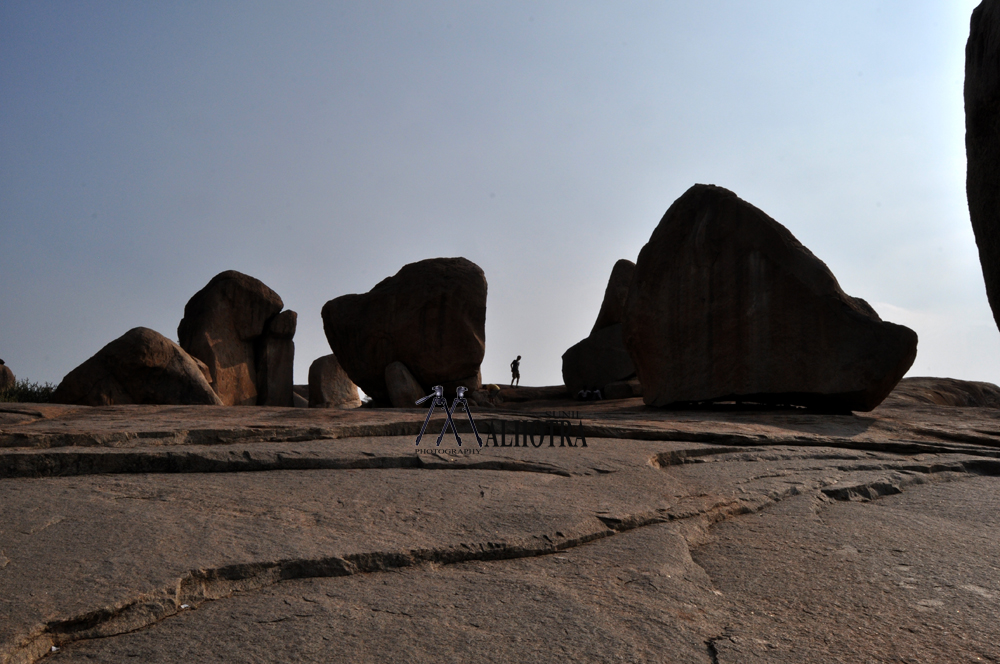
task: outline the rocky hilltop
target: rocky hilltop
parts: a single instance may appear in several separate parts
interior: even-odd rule
[[[480,448],[460,417],[461,448],[450,432],[440,447],[433,445],[444,419],[435,416],[420,447],[413,444],[426,410],[129,405],[98,407],[10,403],[0,410],[0,662],[230,661],[374,662],[385,661],[668,661],[673,662],[998,661],[1000,636],[995,618],[1000,562],[1000,422],[995,385],[909,378],[872,413],[835,415],[794,408],[766,410],[722,404],[697,410],[652,409],[639,398],[582,403],[560,397],[561,388],[504,390],[500,408],[472,410],[486,445]]]

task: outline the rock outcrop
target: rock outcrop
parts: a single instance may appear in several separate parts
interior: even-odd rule
[[[635,263],[626,259],[620,259],[614,264],[605,292],[601,307],[591,333],[593,333],[616,324],[621,323],[628,291],[634,273]]]
[[[132,404],[210,404],[221,405],[221,401],[212,388],[198,363],[179,346],[159,333],[147,328],[137,327],[107,345],[67,375],[49,398],[52,403],[98,406]]]
[[[389,394],[385,381],[385,368],[393,362],[403,362],[421,386],[443,385],[450,396],[459,384],[473,390],[482,386],[479,371],[485,351],[485,324],[487,285],[483,270],[465,258],[436,258],[405,265],[396,275],[386,278],[365,294],[344,295],[327,302],[322,311],[325,332],[331,348],[352,381],[377,402],[389,403]]]
[[[911,329],[882,321],[866,301],[845,295],[830,270],[775,220],[726,189],[710,185],[694,185],[670,207],[640,253],[626,303],[623,327],[625,343],[635,364],[647,405],[736,400],[798,405],[835,410],[870,411],[885,398],[915,360],[917,337]]]
[[[430,392],[420,385],[401,361],[389,363],[385,370],[385,380],[390,402],[395,408],[417,408],[415,402]]]
[[[339,363],[335,355],[331,354],[316,359],[310,366],[308,376],[308,406],[320,408],[354,408],[361,405],[357,387],[350,379]]]
[[[977,244],[988,297],[996,322],[1000,327],[1000,3],[995,0],[984,0],[972,13],[969,38],[966,47],[966,59],[964,93],[966,119],[967,193],[970,216]]]
[[[636,265],[630,261],[621,258],[614,266],[607,286],[599,314],[590,335],[567,350],[562,357],[562,369],[563,379],[569,393],[574,394],[584,389],[603,389],[609,384],[625,380],[635,375],[635,368],[623,341],[621,321],[629,286]]]
[[[236,271],[226,271],[217,275],[187,302],[178,332],[181,347],[207,365],[213,379],[213,387],[225,405],[292,405],[291,370],[294,348],[292,340],[296,323],[296,313],[289,311],[281,313],[283,302],[277,294],[257,279]]]
[[[992,383],[933,377],[913,377],[902,379],[883,403],[887,405],[907,405],[918,404],[970,408],[1000,408],[1000,387]]]
[[[16,383],[16,378],[11,369],[0,359],[0,391],[3,391],[14,386]]]

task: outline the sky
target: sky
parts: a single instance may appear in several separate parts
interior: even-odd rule
[[[440,256],[464,256],[484,269],[488,283],[484,381],[509,383],[509,362],[521,354],[522,385],[561,385],[561,353],[590,333],[615,260],[635,258],[670,204],[695,182],[722,185],[769,214],[828,265],[847,294],[868,300],[885,320],[907,325],[919,334],[918,356],[909,374],[1000,382],[1000,336],[988,305],[965,195],[963,55],[974,1],[746,0],[423,2],[118,2],[1,0],[0,22],[0,355],[19,378],[58,383],[65,374],[133,326],[150,327],[175,340],[185,302],[217,273],[234,268],[264,281],[297,313],[295,383],[305,383],[310,362],[330,352],[319,315],[324,302],[343,294],[363,293],[407,263]]]

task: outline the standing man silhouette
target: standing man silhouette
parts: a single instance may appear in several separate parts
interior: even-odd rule
[[[510,366],[512,374],[511,387],[515,386],[515,381],[517,381],[519,387],[519,380],[520,376],[519,371],[519,364],[521,357],[519,354],[516,359],[512,361]]]

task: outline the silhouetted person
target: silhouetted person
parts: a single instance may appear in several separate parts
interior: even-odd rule
[[[519,371],[519,363],[521,359],[520,354],[516,359],[512,361],[510,366],[512,375],[511,387],[515,386],[516,381],[519,387],[519,380],[520,376]]]

